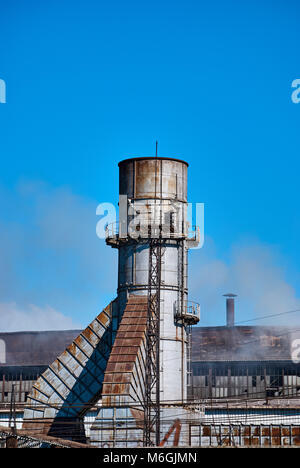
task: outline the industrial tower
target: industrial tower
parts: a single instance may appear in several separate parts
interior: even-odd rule
[[[199,322],[199,306],[188,302],[187,277],[187,250],[199,244],[199,229],[191,229],[187,216],[187,163],[178,159],[158,157],[129,158],[119,163],[119,221],[106,227],[106,243],[112,247],[118,249],[118,296],[74,341],[39,378],[29,396],[24,417],[24,427],[30,428],[38,423],[44,433],[82,441],[86,440],[82,422],[84,415],[92,406],[101,401],[100,411],[90,429],[89,442],[99,447],[108,446],[121,447],[158,445],[165,432],[177,416],[184,414],[185,421],[193,416],[191,410],[186,408],[187,399],[189,336],[190,326]]]

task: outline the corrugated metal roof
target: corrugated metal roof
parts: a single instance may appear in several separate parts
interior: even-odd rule
[[[243,326],[227,327],[200,327],[192,328],[192,361],[241,360],[291,360],[291,339],[292,329],[284,327]],[[3,347],[0,356],[0,367],[7,366],[35,366],[48,365],[56,359],[83,330],[61,330],[63,331],[18,332],[0,333],[0,341],[4,342],[4,352]],[[130,330],[131,338],[139,338],[140,328],[136,322],[137,327],[136,331]],[[121,329],[127,332],[125,322]]]
[[[243,360],[252,361],[291,360],[291,339],[292,329],[284,327],[236,326],[234,327],[194,327],[192,331],[192,361],[238,361]]]
[[[0,333],[1,352],[0,355],[0,366],[18,366],[41,365],[48,365],[55,360],[58,355],[77,337],[81,330],[64,330],[60,331],[38,331],[20,332]]]

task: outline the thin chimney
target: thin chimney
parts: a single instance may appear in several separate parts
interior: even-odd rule
[[[227,293],[229,294],[224,294],[224,297],[226,297],[226,326],[229,327],[233,327],[235,323],[235,299],[236,295],[231,293]]]

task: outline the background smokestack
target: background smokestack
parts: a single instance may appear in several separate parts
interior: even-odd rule
[[[224,297],[226,297],[226,326],[228,327],[232,327],[234,326],[235,318],[234,316],[235,310],[234,311],[235,305],[235,299],[236,295],[231,293],[227,293],[229,294],[224,294]]]

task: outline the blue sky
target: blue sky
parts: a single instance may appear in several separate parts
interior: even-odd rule
[[[95,233],[97,204],[101,202],[117,202],[118,184],[117,162],[125,157],[154,155],[156,139],[160,156],[180,157],[189,162],[189,201],[205,203],[205,246],[190,255],[190,282],[191,298],[202,303],[203,324],[224,324],[224,300],[221,295],[229,288],[239,294],[237,312],[239,321],[299,307],[300,289],[299,148],[300,105],[291,101],[291,82],[300,77],[299,45],[300,41],[299,2],[295,1],[125,1],[0,1],[0,78],[6,82],[6,104],[0,104],[0,246],[1,263],[0,308],[5,319],[0,329],[13,329],[26,326],[35,327],[35,313],[45,318],[45,327],[86,325],[116,293],[116,254],[97,239]],[[52,310],[55,320],[48,322]]]

